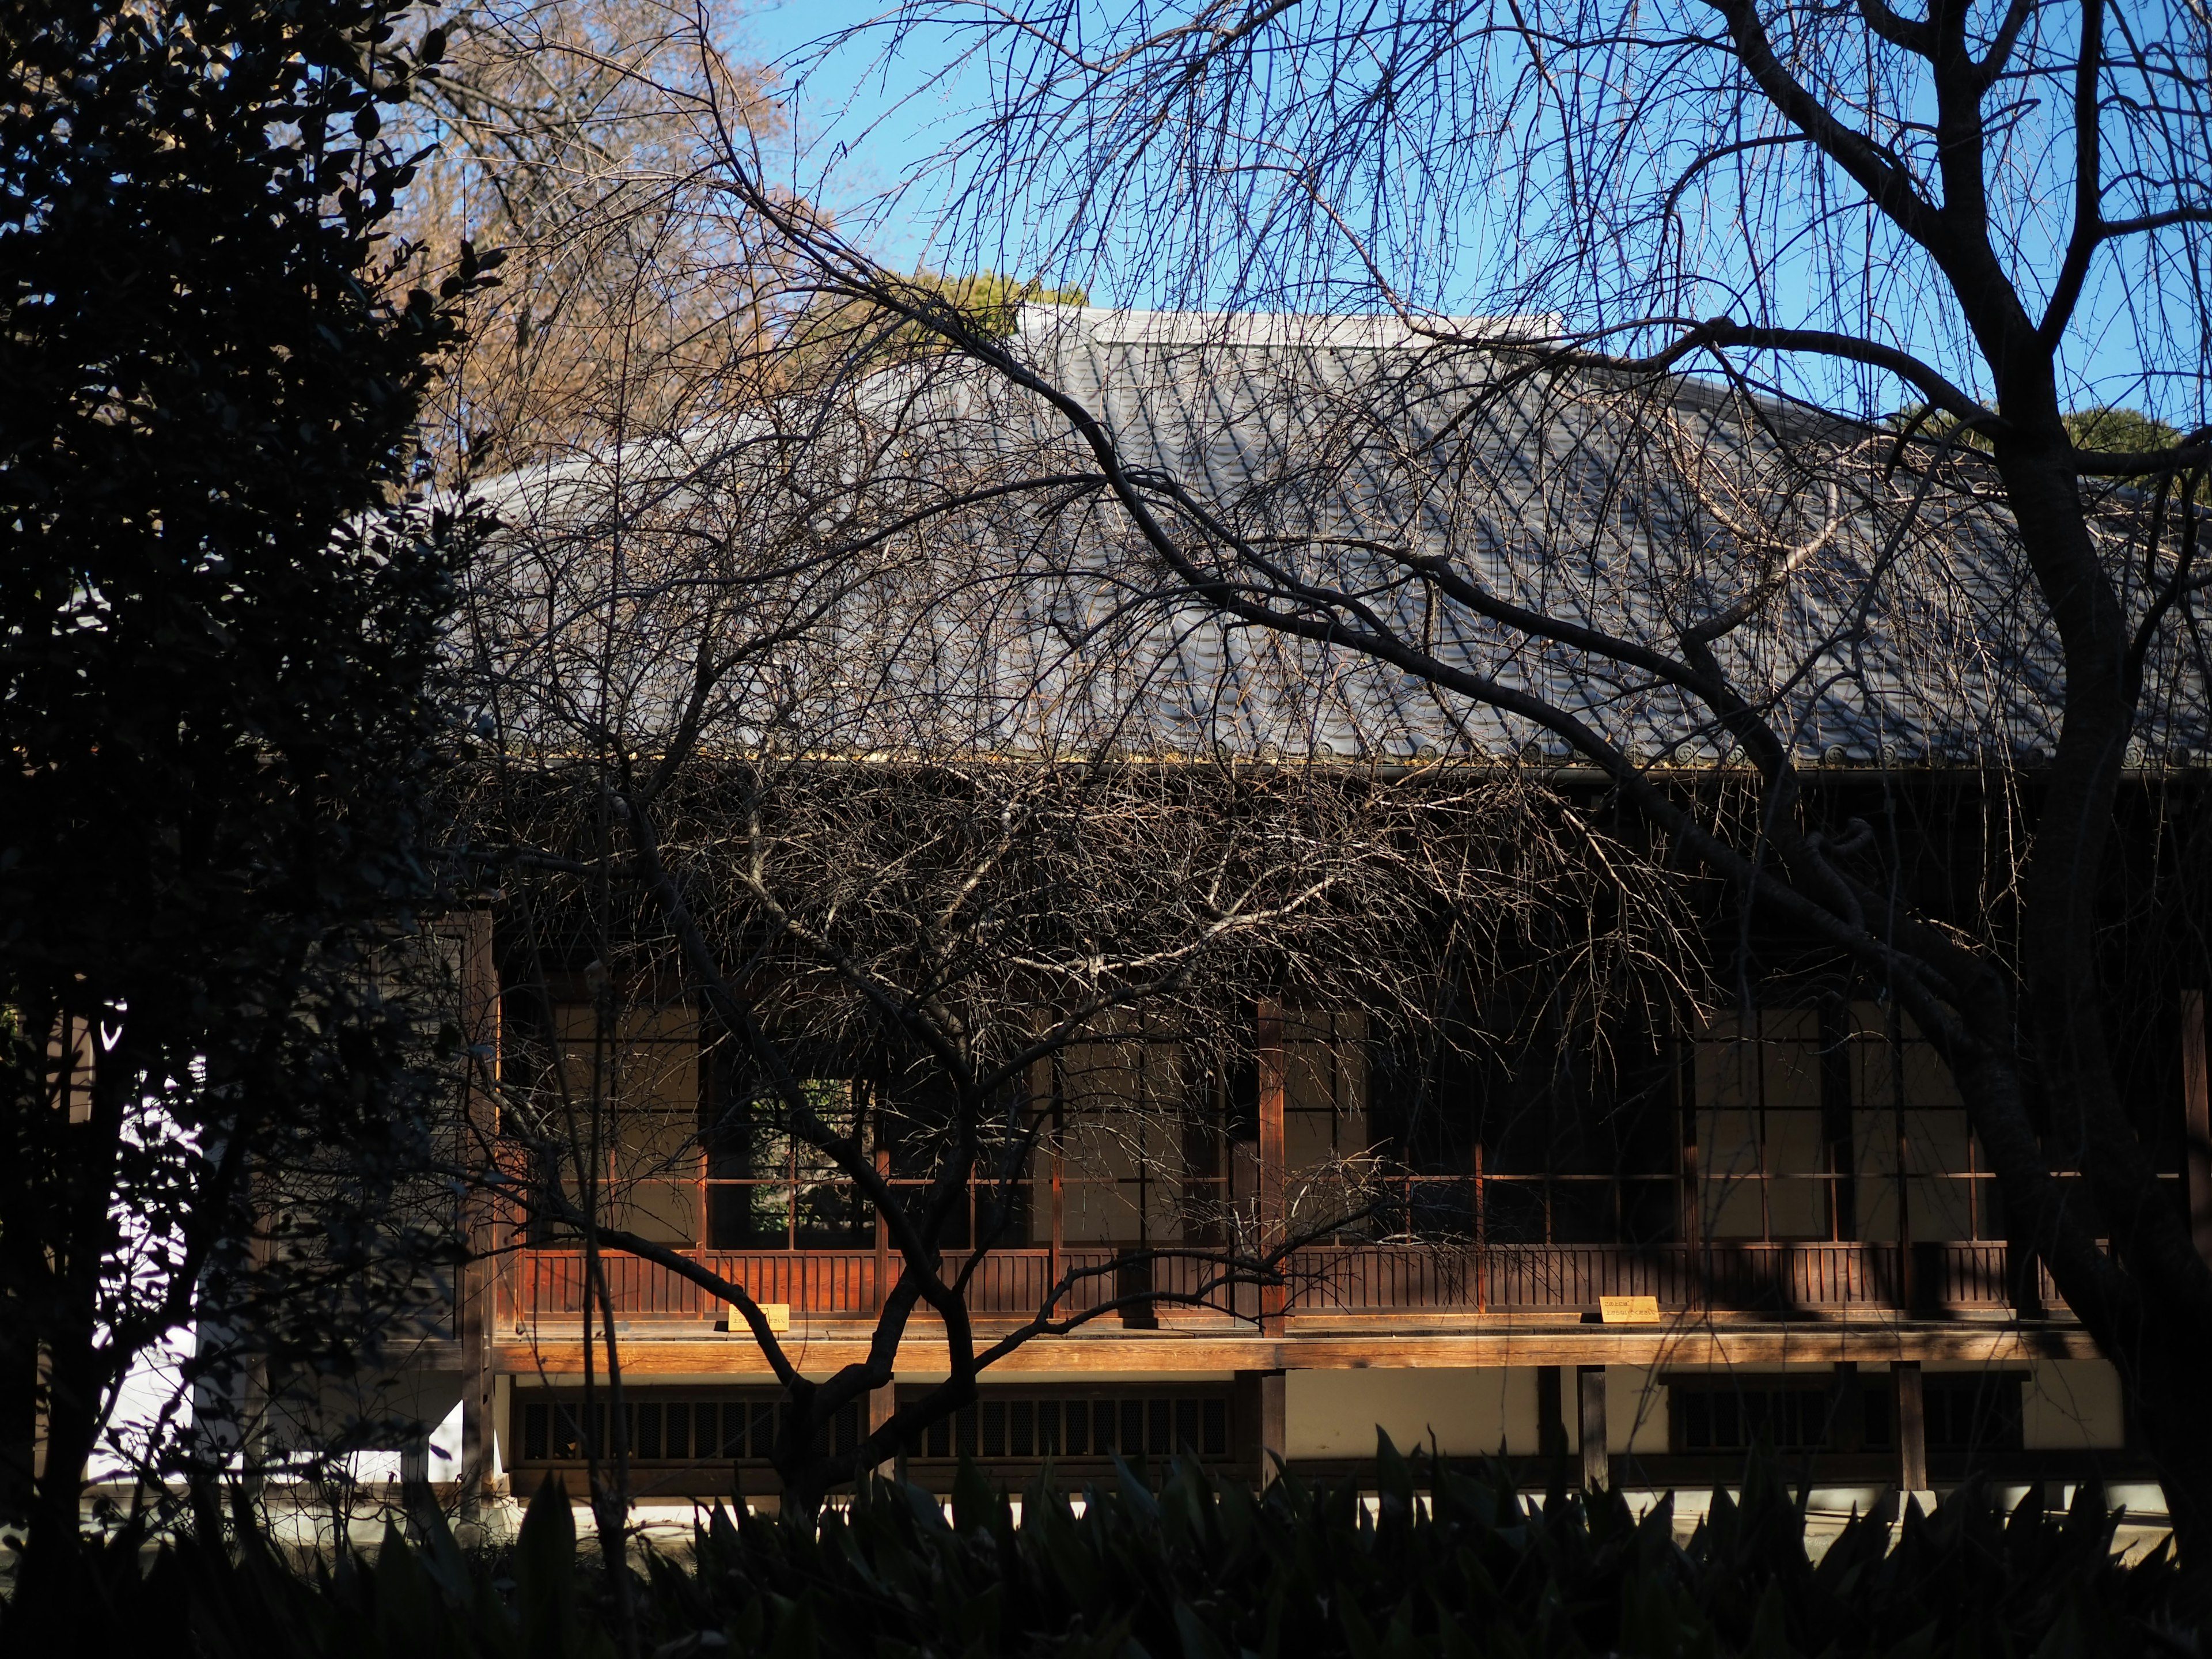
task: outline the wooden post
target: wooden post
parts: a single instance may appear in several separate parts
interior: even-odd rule
[[[495,1382],[490,1350],[495,1313],[494,1263],[497,1261],[494,1205],[481,1190],[465,1200],[463,1219],[468,1253],[459,1273],[456,1328],[463,1369],[459,1496],[462,1517],[474,1520],[494,1481]],[[476,910],[463,919],[461,932],[460,1015],[468,1070],[464,1097],[471,1157],[489,1169],[495,1154],[498,1127],[495,1093],[500,1054],[500,1003],[490,913]]]
[[[2212,1088],[2209,1088],[2204,991],[2193,988],[2182,993],[2181,1033],[2187,1200],[2192,1233],[2199,1255],[2212,1262]]]
[[[1286,1376],[1281,1370],[1262,1372],[1258,1380],[1260,1420],[1260,1484],[1263,1489],[1277,1478],[1281,1461],[1287,1456]]]
[[[1919,1361],[1899,1361],[1893,1364],[1891,1370],[1894,1384],[1900,1489],[1907,1494],[1929,1491],[1922,1369]]]
[[[715,1059],[703,1015],[695,1015],[698,1040],[695,1074],[696,1120],[701,1129],[693,1158],[695,1201],[694,1219],[694,1244],[702,1253],[714,1247],[710,1181],[714,1174],[714,1149],[719,1135],[714,1103],[716,1096]]]
[[[1258,1190],[1256,1194],[1261,1246],[1264,1253],[1279,1249],[1285,1235],[1285,1123],[1286,1082],[1284,1017],[1279,1004],[1262,1001],[1258,1007],[1255,1050],[1258,1129]],[[1261,1287],[1261,1326],[1264,1332],[1279,1334],[1287,1304],[1287,1286],[1277,1282]]]
[[[1052,1099],[1053,1123],[1049,1133],[1050,1158],[1049,1171],[1050,1187],[1049,1283],[1057,1286],[1065,1270],[1065,1114],[1058,1057],[1039,1063],[1048,1067],[1053,1079]]]
[[[1829,1441],[1829,1449],[1842,1453],[1858,1453],[1864,1445],[1864,1414],[1857,1361],[1838,1361],[1834,1367],[1832,1420]]]
[[[1537,1366],[1538,1455],[1560,1468],[1558,1480],[1564,1484],[1563,1465],[1567,1452],[1561,1368],[1556,1365]],[[1552,1472],[1547,1472],[1547,1480],[1553,1478]]]
[[[1610,1468],[1607,1451],[1607,1378],[1603,1364],[1579,1366],[1578,1433],[1580,1441],[1583,1485],[1586,1490],[1595,1491],[1610,1485]]]
[[[1918,1309],[1920,1287],[1915,1268],[1910,1209],[1911,1146],[1908,1127],[1905,1087],[1903,1035],[1899,1012],[1893,998],[1887,1024],[1895,1150],[1895,1183],[1900,1304],[1909,1316]]]
[[[1858,1236],[1855,1179],[1856,1161],[1853,1137],[1854,1091],[1851,1073],[1849,1007],[1844,998],[1823,997],[1820,1010],[1821,1048],[1820,1072],[1822,1128],[1826,1164],[1826,1204],[1832,1242],[1855,1241]]]
[[[876,1310],[880,1313],[887,1304],[890,1278],[890,1230],[887,1217],[879,1207],[876,1218],[875,1238],[874,1303]],[[878,1119],[878,1146],[873,1157],[877,1174],[887,1181],[890,1172],[890,1156],[889,1149],[880,1144],[881,1130]]]
[[[872,1436],[890,1420],[896,1409],[896,1386],[895,1381],[870,1390],[867,1398],[867,1432]],[[880,1461],[874,1466],[876,1474],[881,1478],[892,1478],[897,1459],[895,1454]]]
[[[1681,1037],[1677,1025],[1680,1050],[1671,1071],[1678,1115],[1680,1180],[1680,1234],[1686,1247],[1684,1291],[1692,1308],[1705,1305],[1706,1265],[1701,1249],[1703,1243],[1695,1078],[1695,1039]]]
[[[1476,1256],[1474,1278],[1475,1307],[1478,1313],[1487,1312],[1487,1288],[1488,1245],[1486,1219],[1486,1180],[1485,1148],[1478,1137],[1474,1151],[1474,1172]]]

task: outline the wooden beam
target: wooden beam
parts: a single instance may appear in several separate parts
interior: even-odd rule
[[[1289,1369],[1333,1370],[1604,1364],[1696,1368],[1877,1361],[1956,1361],[1982,1364],[2098,1357],[2094,1341],[2079,1327],[1793,1328],[1766,1325],[1739,1328],[1560,1326],[1437,1333],[1344,1332],[1310,1336],[1204,1330],[1139,1331],[1120,1327],[1027,1344],[992,1369],[989,1376],[1196,1375]],[[769,1369],[747,1334],[701,1336],[695,1322],[672,1321],[665,1337],[629,1326],[622,1332],[625,1375],[768,1380]],[[794,1360],[816,1378],[867,1357],[870,1322],[850,1321],[845,1331],[826,1332],[822,1322],[795,1327],[787,1340]],[[497,1371],[516,1375],[574,1375],[581,1370],[581,1351],[570,1326],[538,1341],[500,1341],[493,1356]],[[933,1381],[949,1369],[940,1328],[918,1322],[901,1350],[899,1375],[910,1382]]]
[[[2192,1233],[2201,1256],[2212,1262],[2212,1087],[2208,1087],[2208,1060],[2206,1040],[2205,994],[2202,989],[2184,990],[2181,1005],[2181,1038],[2187,1198]]]
[[[1578,1437],[1580,1443],[1583,1486],[1593,1492],[1611,1486],[1607,1440],[1606,1368],[1601,1364],[1582,1364],[1578,1369]]]

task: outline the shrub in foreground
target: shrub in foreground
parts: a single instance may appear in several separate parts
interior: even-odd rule
[[[785,1659],[1023,1655],[1105,1659],[1520,1655],[2033,1656],[2201,1654],[2182,1579],[2163,1547],[2132,1567],[2112,1556],[2116,1516],[2086,1486],[2063,1517],[2048,1516],[2036,1491],[2005,1516],[1982,1489],[1964,1489],[1929,1516],[1909,1505],[1901,1526],[1856,1518],[1815,1564],[1805,1548],[1803,1512],[1771,1467],[1754,1459],[1740,1501],[1721,1492],[1686,1545],[1676,1542],[1670,1499],[1638,1520],[1618,1495],[1600,1492],[1525,1504],[1500,1469],[1406,1461],[1383,1440],[1372,1503],[1354,1487],[1279,1480],[1262,1496],[1182,1462],[1157,1493],[1133,1471],[1090,1493],[1082,1514],[1041,1483],[1026,1493],[1020,1527],[1007,1497],[963,1470],[947,1519],[933,1498],[913,1487],[878,1483],[817,1526],[718,1510],[697,1532],[690,1563],[648,1555],[628,1595],[637,1651],[674,1659],[730,1652]],[[566,1498],[541,1492],[511,1551],[470,1557],[438,1526],[419,1543],[390,1534],[373,1559],[351,1553],[301,1575],[259,1547],[228,1553],[184,1540],[143,1572],[119,1564],[109,1577],[118,1632],[211,1656],[329,1655],[374,1659],[592,1659],[626,1646],[607,1576],[580,1559]]]

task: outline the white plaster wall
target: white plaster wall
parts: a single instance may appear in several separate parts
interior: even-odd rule
[[[1510,1455],[1532,1455],[1540,1451],[1538,1370],[1532,1367],[1515,1367],[1496,1373],[1504,1378],[1506,1449]],[[1571,1422],[1568,1430],[1571,1440],[1575,1431]]]
[[[1640,1367],[1615,1365],[1607,1367],[1607,1438],[1608,1452],[1633,1452],[1640,1455],[1663,1454],[1669,1449],[1667,1390],[1657,1382],[1656,1370]],[[1570,1404],[1569,1417],[1577,1414]],[[1570,1439],[1576,1438],[1571,1425]]]
[[[1376,1369],[1339,1371],[1291,1370],[1285,1376],[1286,1453],[1291,1459],[1345,1459],[1372,1456],[1378,1425],[1401,1450],[1429,1446],[1432,1431],[1437,1448],[1445,1454],[1469,1456],[1498,1450],[1502,1440],[1510,1450],[1534,1449],[1535,1437],[1534,1372],[1499,1369]]]
[[[515,1462],[515,1449],[510,1440],[510,1418],[513,1407],[514,1378],[510,1374],[497,1374],[494,1379],[493,1400],[490,1409],[492,1439],[492,1473],[495,1477],[503,1474]]]
[[[2101,1359],[2038,1360],[2031,1363],[2031,1379],[2023,1391],[2023,1445],[2027,1449],[2118,1448],[2124,1443],[2124,1426],[2120,1382],[2114,1368]]]
[[[1476,1370],[1424,1369],[1290,1372],[1286,1378],[1287,1454],[1291,1458],[1346,1459],[1371,1456],[1378,1423],[1402,1450],[1429,1445],[1431,1430],[1444,1453],[1468,1457],[1504,1449],[1514,1455],[1534,1455],[1538,1446],[1537,1370],[1532,1367]],[[2023,1441],[2027,1449],[2118,1448],[2124,1443],[2124,1430],[2118,1375],[2102,1360],[2037,1360],[2024,1395]],[[1607,1368],[1607,1451],[1662,1455],[1668,1449],[1667,1399],[1652,1370],[1630,1365]],[[1578,1378],[1575,1367],[1562,1367],[1563,1414],[1570,1453],[1579,1453]],[[1792,1364],[1778,1370],[1826,1373],[1826,1364]],[[1886,1370],[1887,1365],[1866,1365],[1862,1372]]]
[[[1466,1457],[1504,1450],[1517,1456],[1539,1453],[1538,1370],[1533,1366],[1475,1370],[1422,1369],[1290,1372],[1286,1377],[1287,1455],[1292,1458],[1346,1459],[1371,1456],[1378,1424],[1401,1449],[1429,1446],[1432,1431],[1440,1450]],[[1665,1393],[1649,1368],[1611,1365],[1606,1372],[1607,1449],[1613,1452],[1665,1453],[1668,1441]],[[1569,1453],[1579,1453],[1579,1377],[1576,1367],[1565,1366],[1561,1376],[1563,1415]]]

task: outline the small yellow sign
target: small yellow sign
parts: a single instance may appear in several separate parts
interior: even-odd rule
[[[1606,1324],[1624,1323],[1656,1323],[1661,1316],[1656,1297],[1649,1295],[1630,1295],[1626,1296],[1604,1296],[1600,1298],[1601,1322]]]
[[[758,1305],[771,1334],[782,1334],[789,1332],[791,1322],[791,1304],[781,1303],[763,1303]],[[743,1314],[732,1304],[729,1311],[729,1328],[732,1334],[747,1331],[750,1328]]]

